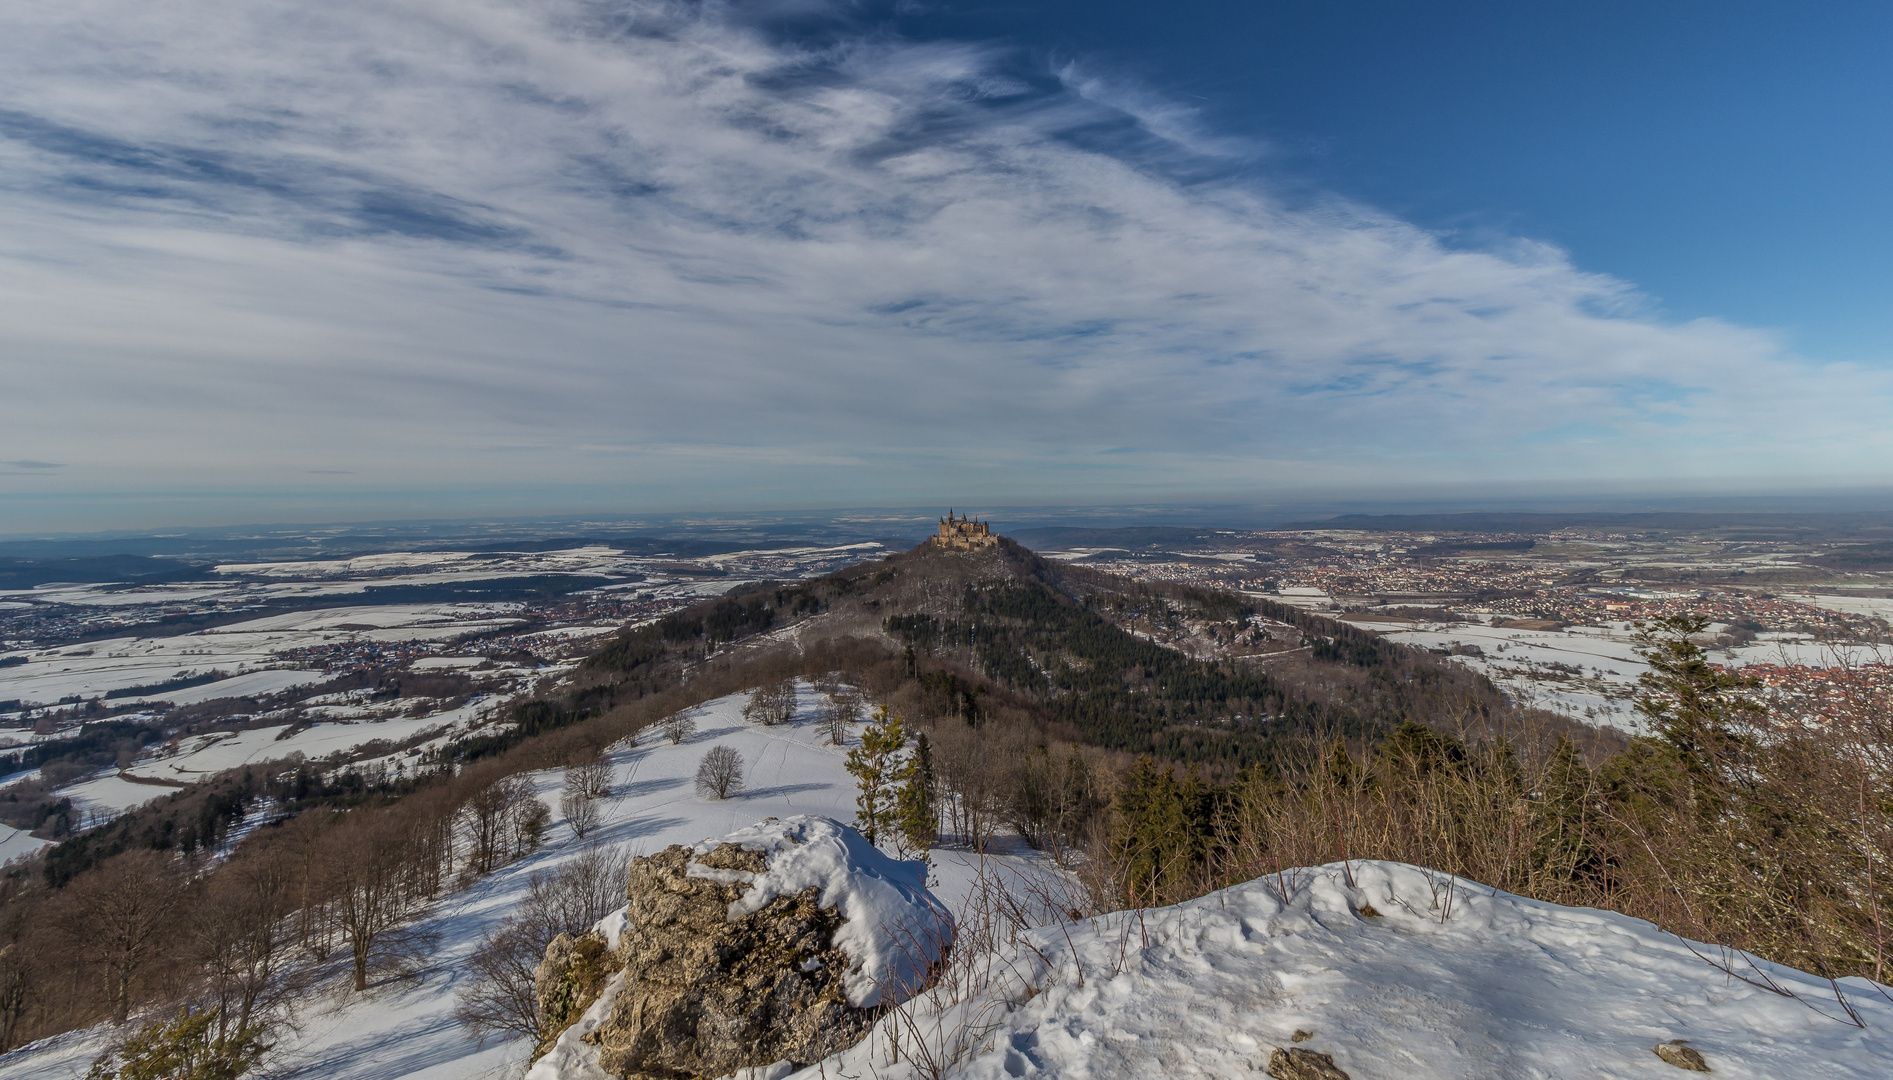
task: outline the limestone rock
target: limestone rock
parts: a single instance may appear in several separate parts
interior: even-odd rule
[[[887,1006],[912,994],[951,941],[952,921],[926,891],[921,867],[888,859],[844,825],[822,818],[795,818],[762,824],[694,849],[678,846],[633,861],[627,884],[627,903],[610,966],[623,972],[607,1000],[600,1001],[603,937],[561,938],[549,949],[538,979],[542,1012],[549,1023],[568,1025],[596,1001],[583,1042],[596,1048],[596,1065],[607,1074],[639,1080],[717,1077],[779,1062],[809,1064],[858,1042]],[[929,941],[924,958],[910,957],[913,942]]]
[[[1348,1074],[1334,1065],[1331,1055],[1296,1047],[1286,1049],[1278,1047],[1272,1051],[1267,1070],[1268,1075],[1276,1080],[1349,1080]]]
[[[1704,1072],[1711,1071],[1706,1061],[1700,1052],[1687,1045],[1680,1039],[1654,1046],[1654,1052],[1659,1058],[1672,1065],[1689,1071]]]
[[[543,1035],[535,1053],[543,1053],[598,997],[609,977],[623,966],[622,959],[612,952],[601,935],[594,933],[579,937],[561,933],[549,946],[534,974],[535,994]]]

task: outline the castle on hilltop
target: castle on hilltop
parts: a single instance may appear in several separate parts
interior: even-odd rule
[[[991,533],[988,523],[972,520],[963,515],[956,519],[950,510],[948,515],[939,521],[937,534],[931,539],[936,546],[949,550],[963,551],[996,546],[999,538]]]

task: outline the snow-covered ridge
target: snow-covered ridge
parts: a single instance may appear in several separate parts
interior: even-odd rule
[[[1270,876],[1180,905],[1030,931],[979,997],[940,1008],[926,997],[901,1008],[923,1013],[907,1028],[940,1043],[919,1060],[958,1058],[943,1075],[970,1080],[1029,1077],[1095,1080],[1263,1075],[1273,1048],[1297,1046],[1326,1054],[1354,1080],[1447,1080],[1682,1076],[1654,1054],[1656,1044],[1684,1039],[1720,1077],[1883,1079],[1893,1073],[1893,991],[1856,977],[1833,984],[1798,971],[1737,957],[1733,976],[1710,963],[1728,957],[1713,946],[1693,945],[1628,916],[1533,901],[1402,864],[1358,861]],[[889,1080],[919,1076],[911,1049],[891,1065],[886,1025],[869,1040],[797,1078],[866,1074]],[[1865,1026],[1855,1026],[1835,989]],[[1792,998],[1755,985],[1771,981]]]
[[[764,853],[767,869],[760,873],[704,866],[693,861],[686,871],[689,876],[749,886],[729,908],[732,920],[759,911],[779,896],[792,896],[817,887],[822,907],[836,907],[844,922],[836,931],[835,943],[853,963],[844,978],[850,1004],[865,1008],[881,1003],[884,988],[918,988],[925,979],[927,967],[953,943],[953,918],[927,890],[923,863],[894,860],[869,843],[856,831],[827,817],[800,815],[784,819],[769,819],[716,840],[704,840],[693,849],[701,857],[725,843]]]

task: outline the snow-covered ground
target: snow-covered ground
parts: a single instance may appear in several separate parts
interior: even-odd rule
[[[27,832],[4,825],[0,825],[0,864],[32,853],[52,843],[32,836]]]
[[[224,770],[255,762],[285,758],[297,753],[314,760],[376,740],[399,742],[438,728],[442,740],[485,723],[499,704],[490,699],[419,717],[397,716],[373,720],[322,722],[288,735],[289,725],[279,725],[236,732],[217,732],[184,739],[175,754],[137,761],[128,771],[135,775],[178,781],[197,781]]]
[[[79,814],[110,818],[157,798],[174,793],[178,787],[155,784],[142,784],[126,780],[115,772],[109,771],[62,787],[57,790],[58,795],[70,798]]]
[[[1640,731],[1636,715],[1628,703],[1636,691],[1638,677],[1648,669],[1635,652],[1634,633],[1628,624],[1548,630],[1509,628],[1479,623],[1377,622],[1362,624],[1392,640],[1422,648],[1478,647],[1480,655],[1456,654],[1453,659],[1483,673],[1509,693],[1540,706],[1580,715],[1631,731]]]
[[[866,1077],[895,1080],[929,1076],[926,1064],[958,1056],[940,1075],[961,1080],[1127,1080],[1262,1076],[1274,1049],[1297,1047],[1326,1055],[1353,1080],[1652,1078],[1683,1075],[1654,1054],[1654,1045],[1682,1039],[1702,1055],[1715,1076],[1785,1080],[1885,1080],[1893,1068],[1893,991],[1861,979],[1840,979],[1839,989],[1865,1026],[1855,1026],[1828,982],[1790,969],[1738,959],[1732,975],[1711,965],[1719,950],[1690,944],[1631,917],[1522,899],[1401,864],[1365,862],[1303,870],[1238,886],[1182,905],[1032,931],[973,1000],[939,1011],[925,997],[907,1008],[932,1048],[919,1054],[910,1038],[894,1062],[885,1023],[875,1038],[793,1078]]]
[[[1789,594],[1783,598],[1844,614],[1877,618],[1893,622],[1893,598],[1857,595],[1853,596],[1828,594],[1797,595]]]
[[[467,982],[466,959],[482,933],[496,925],[523,897],[530,877],[578,854],[584,849],[557,815],[563,773],[556,770],[527,775],[556,818],[547,846],[442,902],[422,927],[440,935],[441,947],[413,978],[388,980],[357,996],[338,987],[303,1014],[304,1031],[283,1038],[274,1074],[288,1080],[455,1080],[519,1075],[530,1048],[520,1042],[470,1042],[452,1018],[455,992]],[[853,821],[855,785],[845,770],[845,752],[858,742],[859,725],[845,747],[830,746],[814,725],[818,694],[804,682],[796,720],[776,727],[760,727],[741,718],[747,694],[718,699],[693,711],[698,730],[679,746],[648,732],[639,746],[613,749],[613,797],[604,803],[601,828],[587,840],[649,854],[671,844],[693,845],[769,818],[811,814]],[[0,1080],[53,1080],[81,1077],[107,1041],[104,1032],[78,1033],[0,1058]],[[693,776],[704,753],[715,745],[730,745],[744,757],[745,791],[725,801],[699,798],[694,789]],[[980,875],[982,860],[961,850],[936,851],[932,892],[955,909]],[[1044,862],[1030,853],[987,856],[988,870],[1014,875],[1047,873]],[[235,755],[242,748],[219,744],[202,752]],[[163,787],[140,788],[144,798],[165,794]]]

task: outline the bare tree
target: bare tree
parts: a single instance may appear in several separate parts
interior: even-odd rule
[[[0,946],[0,1055],[19,1045],[25,1021],[36,996],[35,973],[30,952],[25,943],[17,938]]]
[[[560,796],[561,811],[572,830],[575,838],[583,840],[597,825],[600,817],[599,801],[582,792],[569,788]]]
[[[484,934],[466,964],[473,978],[457,996],[454,1017],[476,1035],[496,1034],[530,1039],[536,1044],[542,1037],[535,976],[549,942],[540,942],[513,918],[508,918]]]
[[[530,880],[528,892],[518,911],[518,918],[531,924],[535,936],[548,942],[559,933],[582,933],[625,903],[625,892],[631,858],[629,851],[622,848],[604,848],[594,845],[551,872],[535,873]]]
[[[612,768],[609,759],[601,755],[580,765],[568,767],[565,774],[565,785],[568,790],[576,789],[595,799],[609,798],[611,791],[610,787]]]
[[[328,834],[325,854],[338,923],[351,947],[354,989],[366,990],[368,972],[379,948],[396,944],[400,939],[389,940],[391,933],[424,905],[423,893],[411,887],[413,837],[398,816],[356,810]]]
[[[177,935],[174,917],[186,900],[178,862],[170,856],[148,849],[120,855],[93,872],[79,877],[67,889],[57,923],[79,956],[95,965],[103,974],[106,1003],[113,1021],[122,1023],[127,1019],[139,980],[155,967]]]
[[[699,795],[711,795],[720,800],[741,791],[743,784],[743,763],[740,753],[730,746],[718,745],[710,749],[702,760],[696,774],[696,787]]]
[[[468,962],[474,978],[460,994],[454,1011],[457,1019],[476,1033],[523,1036],[537,1041],[544,1036],[535,983],[535,972],[553,938],[562,933],[582,934],[621,904],[630,860],[627,851],[592,848],[552,872],[532,875],[527,896],[502,923],[484,936]]]
[[[610,795],[611,764],[608,759],[602,755],[578,765],[568,766],[565,771],[563,792],[560,801],[561,811],[577,838],[582,839],[597,825],[600,815],[600,801]]]
[[[501,779],[476,792],[463,805],[469,843],[469,859],[472,871],[479,874],[488,874],[504,862],[514,829],[516,815],[523,799],[529,797],[521,778],[510,776]]]
[[[949,831],[974,850],[983,852],[1002,821],[1012,789],[1009,764],[1023,760],[1027,749],[1020,738],[999,732],[946,723],[934,731],[936,772]]]
[[[514,805],[508,819],[508,830],[512,838],[512,854],[515,859],[536,850],[543,841],[551,819],[551,811],[523,781],[519,787],[520,794]]]
[[[696,730],[695,720],[689,710],[683,710],[666,717],[659,725],[663,735],[674,745],[680,744]]]
[[[831,744],[837,746],[843,745],[849,730],[849,725],[860,721],[863,710],[860,696],[851,689],[841,688],[830,694],[819,710],[817,724],[820,731],[828,737]]]
[[[267,847],[259,852],[240,852],[206,880],[188,928],[193,952],[207,976],[207,994],[215,1003],[219,1038],[244,1029],[281,1007],[298,988],[291,947],[296,928],[289,916],[296,891],[292,853]]]
[[[743,713],[746,719],[768,726],[778,725],[793,719],[797,706],[797,692],[793,680],[780,680],[755,689],[748,704],[744,708]]]

